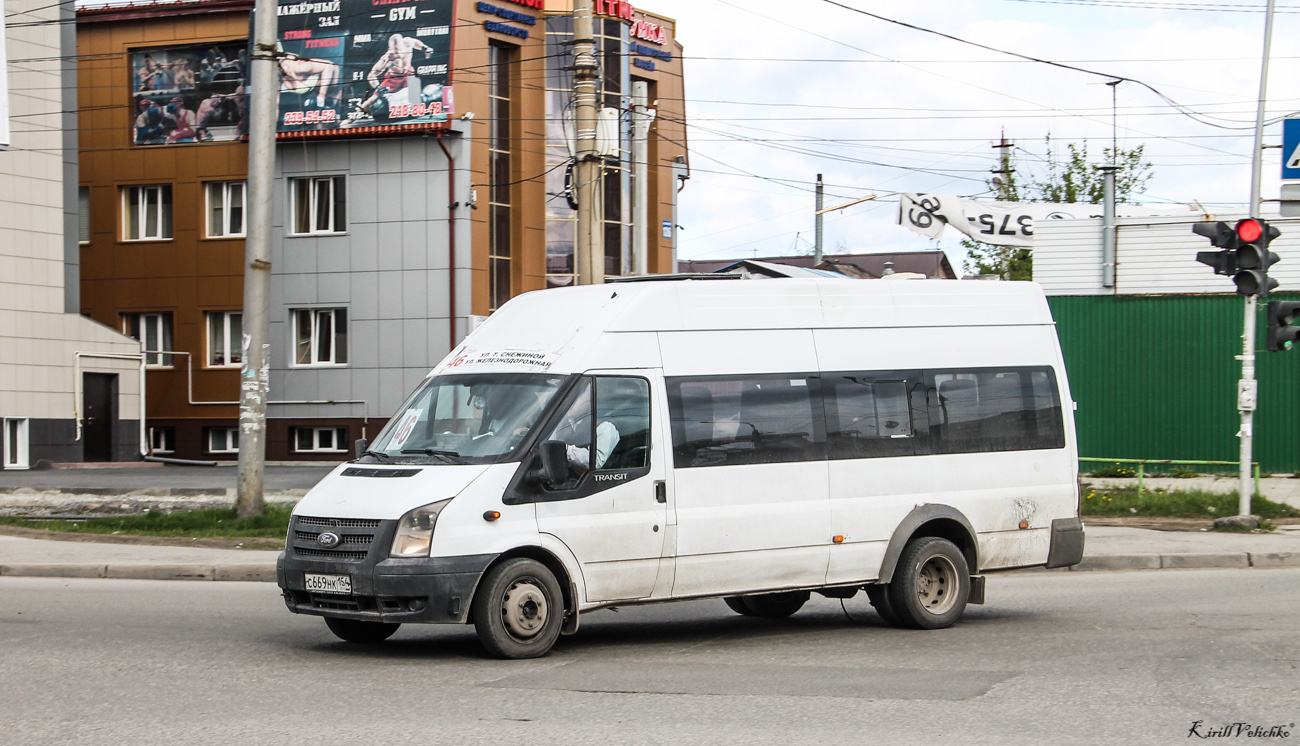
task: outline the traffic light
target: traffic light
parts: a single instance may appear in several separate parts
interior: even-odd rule
[[[1221,249],[1220,251],[1206,251],[1197,253],[1197,261],[1213,268],[1215,274],[1233,276],[1236,272],[1236,250],[1239,244],[1236,232],[1225,222],[1202,222],[1193,224],[1192,229],[1194,233],[1209,238],[1212,245]]]
[[[1300,327],[1291,326],[1292,321],[1300,314],[1300,302],[1278,301],[1273,301],[1268,303],[1267,311],[1268,315],[1268,325],[1266,341],[1267,351],[1283,351],[1291,349],[1295,341],[1300,338]]]
[[[1268,250],[1269,243],[1280,234],[1280,230],[1261,220],[1253,218],[1247,218],[1238,222],[1234,229],[1237,239],[1235,254],[1236,271],[1233,278],[1238,294],[1267,296],[1270,291],[1278,287],[1278,281],[1268,277],[1268,269],[1280,259],[1278,255]]]

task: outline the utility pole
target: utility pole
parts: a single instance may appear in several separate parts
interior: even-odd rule
[[[597,149],[597,127],[596,82],[599,75],[599,64],[594,49],[593,0],[575,0],[573,10],[574,32],[574,100],[576,125],[575,171],[577,208],[576,254],[578,275],[577,280],[580,285],[600,284],[604,282],[604,263],[603,230],[599,200],[603,197],[600,187],[601,166]]]
[[[1257,403],[1257,382],[1255,378],[1255,359],[1257,295],[1247,295],[1245,302],[1243,333],[1242,375],[1238,388],[1238,405],[1241,421],[1238,435],[1240,442],[1239,469],[1239,515],[1250,515],[1253,486],[1251,477],[1253,436],[1253,416]],[[1275,1],[1267,0],[1264,38],[1253,147],[1250,200],[1250,217],[1258,218],[1261,204],[1260,191],[1262,160],[1262,142],[1271,41]]]
[[[997,189],[998,201],[1018,201],[1018,196],[1012,176],[1015,171],[1011,164],[1011,149],[1015,145],[1007,140],[1003,131],[999,143],[991,147],[1001,151],[998,158],[999,168],[991,171],[994,175],[993,182]]]
[[[824,192],[823,175],[819,173],[816,178],[815,203],[815,229],[814,252],[814,267],[822,262],[823,246],[823,220]]]
[[[269,315],[271,210],[278,86],[276,67],[277,7],[275,0],[256,0],[253,54],[251,61],[251,87],[249,97],[248,229],[245,245],[242,358],[240,385],[239,469],[236,507],[239,518],[262,515],[265,456],[266,404],[269,387]]]
[[[631,115],[633,202],[633,274],[644,275],[649,274],[648,259],[648,183],[650,176],[648,160],[648,133],[657,110],[648,107],[648,84],[642,81],[632,82],[632,110]]]

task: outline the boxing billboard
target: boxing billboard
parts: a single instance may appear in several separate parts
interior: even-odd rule
[[[454,0],[279,0],[278,11],[279,80],[280,84],[277,132],[329,136],[379,126],[415,126],[446,121],[453,108],[452,90],[448,83],[451,59],[451,30],[454,19]]]
[[[164,145],[203,142],[237,141],[247,133],[247,98],[245,94],[245,81],[248,70],[248,52],[244,42],[205,45],[136,49],[131,52],[133,87],[133,142],[137,145]]]

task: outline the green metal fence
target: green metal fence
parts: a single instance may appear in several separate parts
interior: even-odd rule
[[[1141,495],[1144,491],[1145,469],[1146,465],[1179,465],[1202,466],[1228,466],[1237,467],[1239,462],[1227,461],[1206,461],[1167,459],[1163,460],[1151,459],[1119,459],[1080,457],[1079,462],[1116,463],[1132,463],[1137,465],[1136,472],[1138,494]],[[1254,462],[1252,466],[1254,479],[1254,493],[1258,494],[1260,490],[1260,467],[1258,462]]]
[[[1080,453],[1109,453],[1131,461],[1153,456],[1183,456],[1204,462],[1222,461],[1234,463],[1239,451],[1236,393],[1240,364],[1243,301],[1239,296],[1189,295],[1181,296],[1059,296],[1048,298],[1057,325],[1073,398],[1077,402],[1076,423]],[[1270,472],[1300,472],[1300,350],[1272,354],[1263,350],[1266,304],[1260,304],[1257,376],[1260,382],[1254,429],[1254,459]],[[1274,299],[1298,300],[1300,294],[1274,294]]]

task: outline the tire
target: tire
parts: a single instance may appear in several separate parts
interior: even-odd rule
[[[788,592],[747,596],[741,598],[752,615],[764,618],[776,619],[789,617],[798,611],[810,599],[810,593],[806,591],[792,591]]]
[[[549,653],[560,634],[565,610],[561,587],[553,573],[538,561],[525,558],[515,558],[494,566],[483,578],[472,602],[471,613],[479,640],[491,656],[508,659],[521,659],[541,657]]]
[[[400,623],[393,623],[362,621],[332,617],[325,617],[325,622],[330,631],[342,640],[353,643],[380,643],[392,636],[400,628]]]
[[[903,550],[888,589],[889,605],[900,625],[920,629],[940,629],[953,625],[964,611],[970,592],[969,568],[962,552],[950,541],[936,537],[922,537],[908,544]]]
[[[893,626],[901,626],[898,618],[890,605],[888,589],[889,584],[866,585],[866,591],[869,599],[876,612],[886,624]]]
[[[747,616],[753,616],[753,613],[746,604],[743,597],[737,596],[723,597],[723,599],[728,608],[736,613]]]

